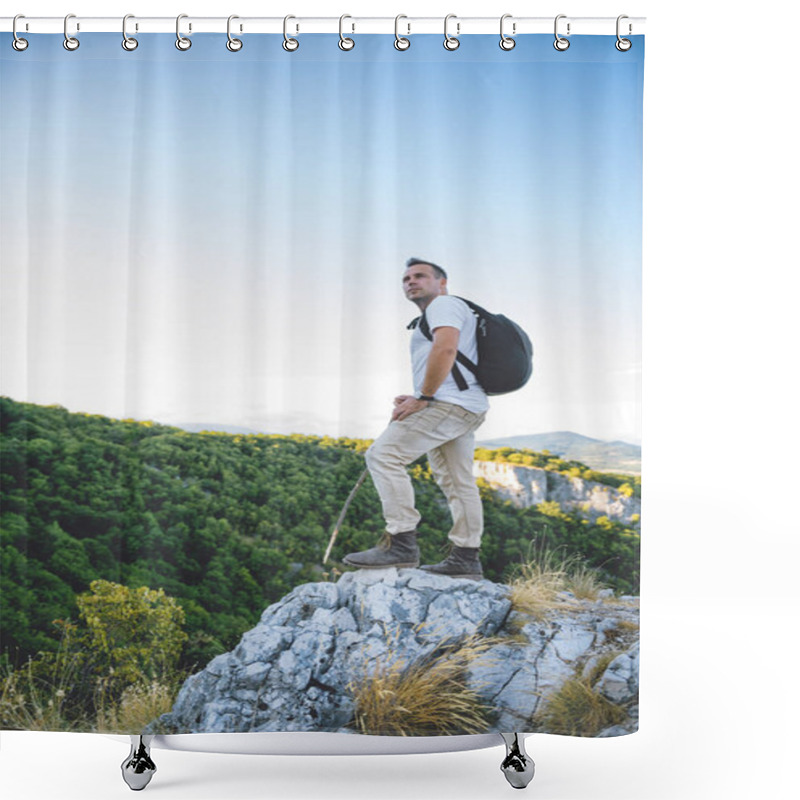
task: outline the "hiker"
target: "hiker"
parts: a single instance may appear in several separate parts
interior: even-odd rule
[[[483,422],[489,406],[486,394],[470,369],[459,370],[456,364],[457,353],[477,363],[476,317],[464,300],[448,295],[446,270],[429,261],[411,258],[407,261],[402,283],[406,297],[418,306],[423,315],[412,322],[411,355],[415,394],[396,396],[390,424],[366,452],[366,463],[381,501],[387,529],[378,545],[368,550],[347,555],[343,560],[346,565],[362,568],[417,567],[420,560],[416,528],[421,518],[415,507],[412,483],[406,467],[426,453],[435,479],[446,497],[454,521],[449,533],[450,549],[446,558],[436,565],[423,565],[421,569],[436,574],[480,580],[483,576],[479,553],[483,528],[483,507],[473,472],[474,432]]]

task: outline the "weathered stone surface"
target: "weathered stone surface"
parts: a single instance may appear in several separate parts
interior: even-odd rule
[[[639,672],[639,647],[638,642],[631,650],[620,655],[611,662],[598,682],[596,687],[599,692],[609,700],[618,704],[627,703],[638,696],[639,686],[638,676]]]
[[[564,594],[565,605],[539,622],[510,608],[509,587],[487,581],[454,580],[415,569],[394,569],[347,572],[337,583],[304,584],[264,611],[258,624],[244,635],[234,651],[214,658],[205,669],[186,680],[171,712],[152,724],[150,730],[166,733],[252,731],[349,731],[355,708],[352,684],[367,677],[373,668],[400,660],[405,665],[432,653],[437,647],[475,635],[500,639],[467,669],[463,680],[492,711],[490,731],[531,730],[532,719],[550,694],[558,690],[567,679],[586,673],[602,654],[620,651],[619,630],[627,631],[629,649],[610,663],[596,686],[612,702],[632,705],[638,692],[638,646],[630,647],[636,635],[637,609],[635,603],[577,601]],[[629,719],[620,729],[627,734],[636,723],[629,711]],[[618,735],[608,728],[602,735]]]
[[[473,471],[476,477],[482,478],[503,498],[509,500],[516,506],[522,508],[531,507],[543,502],[557,502],[565,511],[581,513],[593,520],[603,516],[629,524],[634,524],[634,517],[641,514],[641,502],[639,498],[627,495],[614,488],[601,483],[561,474],[550,470],[504,462],[484,461],[475,461]]]

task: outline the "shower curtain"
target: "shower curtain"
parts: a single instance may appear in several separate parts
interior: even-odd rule
[[[413,35],[404,49],[392,35],[354,35],[349,50],[338,34],[300,34],[295,50],[281,34],[241,35],[238,47],[223,33],[194,34],[185,50],[167,33],[140,35],[136,49],[122,47],[119,33],[84,33],[73,50],[62,35],[30,34],[24,51],[2,33],[2,653],[2,728],[168,734],[297,731],[416,736],[522,731],[591,736],[632,734],[638,727],[640,475],[640,307],[643,36],[621,50],[611,35],[574,36],[566,50],[545,35],[520,36],[513,48],[498,47],[498,35],[465,35],[453,50],[438,35]],[[515,321],[533,343],[533,374],[522,387],[489,397],[485,418],[442,381],[431,402],[411,369],[421,338],[415,280],[428,281],[458,311],[433,330],[456,330],[459,349],[486,326],[459,297]],[[405,401],[408,429],[430,428],[452,442],[469,420],[469,462],[483,524],[466,541],[455,534],[465,505],[430,446],[401,464],[412,480],[419,566],[353,567],[344,557],[385,547],[393,511],[367,455]],[[451,559],[456,547],[475,552],[482,575],[464,578],[421,568]]]

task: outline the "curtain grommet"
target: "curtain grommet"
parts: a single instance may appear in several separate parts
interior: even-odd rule
[[[616,34],[617,40],[615,44],[616,49],[621,52],[626,52],[632,48],[632,43],[630,39],[625,38],[620,35],[620,22],[624,19],[629,19],[628,15],[621,15],[617,18],[616,25]],[[632,27],[629,22],[629,36],[632,29]]]
[[[460,23],[457,22],[456,31],[456,36],[451,36],[448,31],[448,23],[450,19],[457,18],[457,15],[453,14],[447,14],[444,20],[444,39],[443,46],[450,52],[457,50],[460,45],[460,41],[457,37],[460,31]]]
[[[500,19],[500,38],[499,47],[506,52],[514,49],[516,42],[513,36],[507,36],[504,31],[504,23],[506,19],[512,18],[512,14],[504,14]],[[512,32],[515,33],[516,25],[512,22]]]
[[[291,19],[296,19],[296,17],[292,15],[288,15],[284,17],[283,28],[283,34],[284,40],[282,44],[283,49],[288,52],[293,52],[297,50],[300,44],[298,39],[289,36],[287,31],[288,21]],[[299,25],[296,30],[299,30]]]
[[[179,14],[176,20],[176,40],[175,45],[178,50],[185,51],[189,49],[192,44],[191,40],[187,37],[182,36],[180,29],[180,21],[184,18],[188,18],[188,14]]]
[[[128,14],[123,17],[122,26],[122,34],[123,38],[121,44],[122,48],[129,52],[131,52],[137,49],[139,43],[137,39],[127,35],[127,30],[126,28],[128,19],[135,18],[133,14]]]
[[[570,47],[570,42],[567,38],[560,36],[558,29],[559,20],[568,18],[565,14],[560,14],[555,17],[554,26],[554,36],[555,34],[554,48],[560,52],[566,51]],[[569,35],[571,26],[569,22],[567,24],[567,35]]]
[[[17,20],[26,18],[22,14],[14,16],[12,24],[12,32],[13,36],[12,43],[12,47],[19,52],[25,51],[29,47],[29,42],[25,39],[18,36],[17,31]]]
[[[411,44],[410,39],[399,35],[399,19],[407,19],[407,15],[398,15],[395,19],[395,36],[394,47],[399,51],[403,51],[408,50]],[[407,35],[410,35],[410,24],[407,23],[408,30]]]
[[[68,32],[68,22],[70,18],[76,18],[76,14],[66,14],[64,21],[64,39],[63,46],[67,51],[76,51],[80,45],[79,40],[75,37],[70,36]],[[79,26],[77,26],[77,30],[79,30]]]
[[[231,33],[231,23],[233,19],[239,19],[238,15],[232,15],[228,17],[227,26],[227,38],[226,47],[231,52],[237,52],[241,50],[243,46],[243,40],[233,37]]]

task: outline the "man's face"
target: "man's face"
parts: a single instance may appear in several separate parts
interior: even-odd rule
[[[402,282],[406,298],[413,302],[428,304],[436,297],[445,293],[446,280],[442,278],[437,278],[432,267],[427,264],[414,264],[406,269]]]

